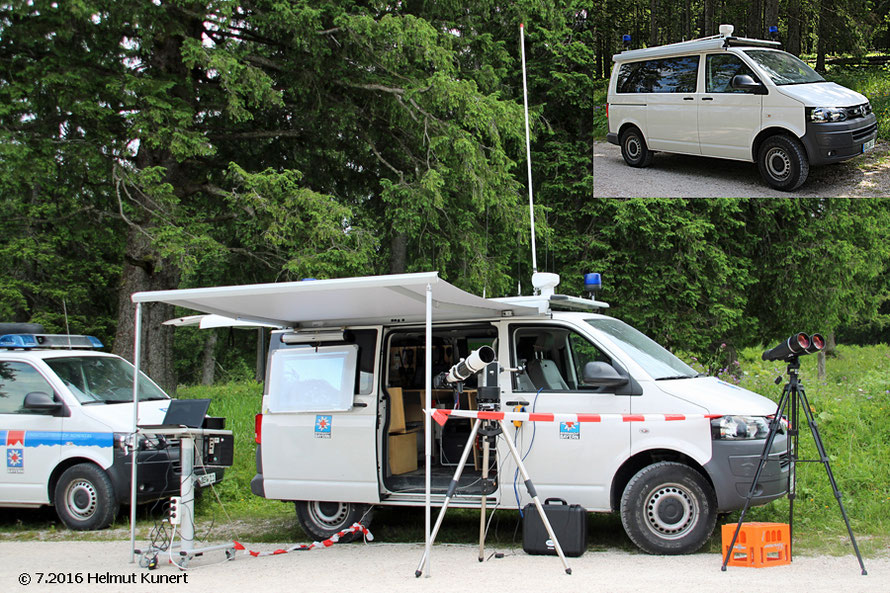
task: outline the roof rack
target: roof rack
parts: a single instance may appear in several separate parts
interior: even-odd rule
[[[726,49],[730,47],[761,47],[777,49],[781,48],[781,42],[722,35],[715,35],[692,40],[634,50],[627,50],[612,56],[615,62],[649,58],[666,57],[702,51]]]
[[[100,340],[93,336],[58,334],[27,334],[21,333],[0,335],[0,348],[11,349],[69,348],[91,348],[102,348],[103,344]]]

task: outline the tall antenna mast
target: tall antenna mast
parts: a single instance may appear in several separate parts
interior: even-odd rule
[[[524,24],[520,24],[523,91],[525,123],[527,167],[529,203],[531,230],[531,247],[533,274],[538,272],[537,265],[533,195],[532,178],[532,173],[530,147],[529,114],[527,92],[526,67],[526,63],[524,43]]]

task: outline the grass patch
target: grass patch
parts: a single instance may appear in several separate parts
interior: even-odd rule
[[[857,540],[865,556],[886,555],[890,545],[890,449],[890,354],[890,345],[862,347],[841,345],[828,361],[826,379],[817,379],[816,356],[802,357],[801,377]],[[235,463],[214,492],[206,491],[196,507],[197,537],[216,540],[235,539],[258,543],[309,542],[298,525],[292,504],[262,499],[251,494],[249,484],[255,472],[254,416],[260,409],[261,387],[252,381],[207,387],[182,387],[178,392],[181,398],[211,397],[210,414],[225,417],[235,436]],[[825,554],[844,555],[852,553],[844,523],[822,463],[798,464],[798,497],[795,502],[795,553],[804,555]],[[0,539],[55,540],[124,540],[128,538],[128,516],[123,512],[111,529],[98,532],[72,532],[61,526],[51,508],[21,509],[0,514]],[[785,364],[760,361],[761,348],[741,351],[738,384],[777,401],[787,378]],[[372,531],[379,542],[423,542],[424,513],[422,508],[382,508],[377,509]],[[625,534],[618,515],[595,514],[588,517],[589,549],[619,549],[632,552],[637,551]],[[479,514],[476,510],[451,509],[437,541],[455,543],[477,542]],[[521,550],[521,535],[517,511],[496,510],[487,541],[491,548]],[[745,520],[788,522],[788,499],[782,499],[750,510]],[[144,506],[138,512],[137,541],[145,542],[161,511]],[[816,459],[816,452],[809,430],[803,425],[800,441],[803,458]],[[721,545],[719,527],[704,549],[719,554]],[[738,521],[738,512],[719,518],[718,525]],[[773,383],[781,375],[781,385]]]
[[[595,80],[593,83],[594,108],[593,117],[593,135],[596,140],[604,140],[608,132],[608,124],[606,104],[607,102],[607,95],[609,80],[604,78],[603,80]]]
[[[826,79],[856,91],[868,97],[878,121],[878,137],[885,140],[890,139],[890,65],[837,65],[827,67]]]

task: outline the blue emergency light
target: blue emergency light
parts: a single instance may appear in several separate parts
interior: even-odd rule
[[[589,293],[590,296],[593,300],[600,291],[602,287],[601,275],[598,273],[588,273],[584,275],[584,290]]]

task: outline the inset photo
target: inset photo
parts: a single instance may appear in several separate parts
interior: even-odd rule
[[[679,14],[653,2],[642,20],[616,14],[610,31],[602,30],[594,84],[594,197],[746,197],[834,196],[869,197],[890,195],[890,36],[887,25],[851,39],[848,24],[841,24],[835,15],[805,14],[812,9],[797,6],[795,15],[778,13],[778,0],[731,4],[715,14],[713,2],[686,2]]]

